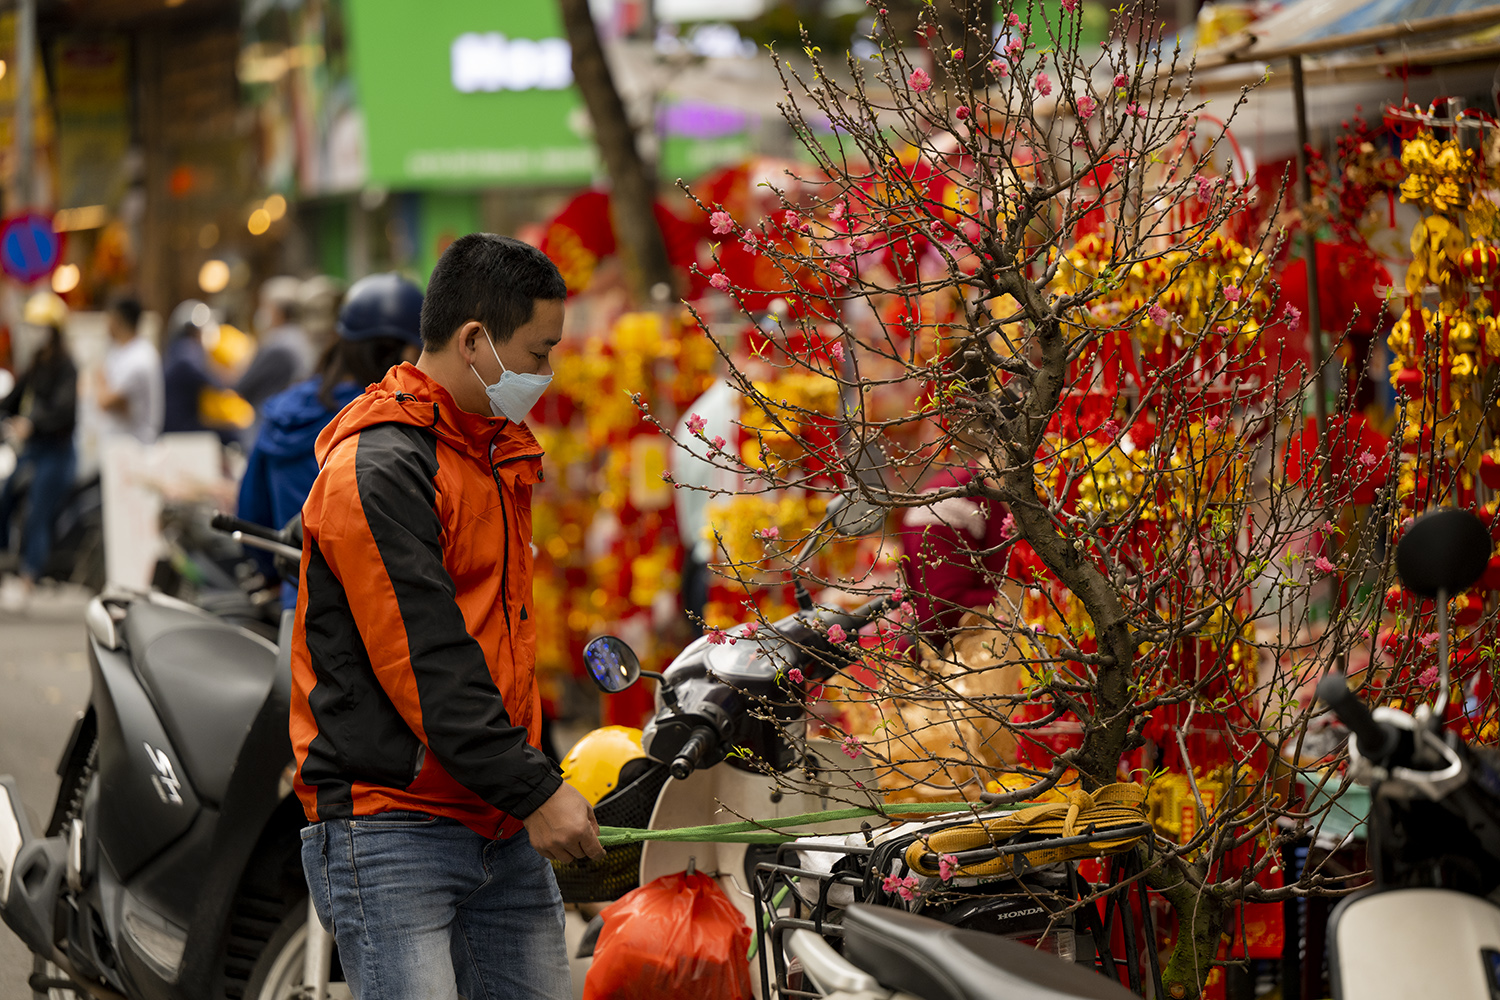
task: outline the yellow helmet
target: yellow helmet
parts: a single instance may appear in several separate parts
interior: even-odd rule
[[[647,757],[642,748],[642,730],[634,728],[615,725],[593,730],[578,741],[562,761],[562,774],[565,781],[579,791],[591,804],[596,804],[620,784],[622,772],[630,761]]]
[[[68,308],[61,298],[50,291],[40,291],[31,296],[26,302],[23,311],[23,319],[26,323],[38,326],[62,328],[68,315]]]

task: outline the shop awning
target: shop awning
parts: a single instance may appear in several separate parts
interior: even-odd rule
[[[1491,0],[1300,0],[1254,23],[1229,38],[1199,52],[1193,70],[1195,75],[1226,67],[1263,64],[1290,57],[1327,55],[1319,68],[1349,72],[1394,64],[1426,65],[1492,61],[1500,51],[1500,7]]]

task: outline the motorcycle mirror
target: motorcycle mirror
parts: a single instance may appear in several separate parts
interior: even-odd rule
[[[827,511],[830,522],[838,534],[845,537],[857,537],[871,534],[883,523],[886,510],[862,498],[852,499],[846,495],[840,495],[829,502]]]
[[[591,640],[584,648],[583,659],[593,681],[605,693],[617,693],[625,690],[634,684],[642,674],[641,664],[637,656],[628,644],[616,636],[606,635]]]
[[[1414,520],[1397,545],[1396,568],[1403,585],[1418,596],[1429,599],[1458,594],[1472,586],[1485,573],[1491,553],[1491,537],[1483,523],[1472,513],[1452,507],[1439,507],[1430,510]]]

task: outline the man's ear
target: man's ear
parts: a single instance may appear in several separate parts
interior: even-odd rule
[[[472,320],[463,324],[454,335],[460,359],[466,364],[472,364],[479,353],[480,347],[480,341],[484,336],[483,326],[477,321]]]

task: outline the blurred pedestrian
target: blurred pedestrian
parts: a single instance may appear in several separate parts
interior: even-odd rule
[[[23,607],[36,581],[45,571],[53,543],[53,518],[66,499],[73,482],[76,465],[74,436],[77,420],[77,370],[64,342],[63,331],[68,313],[65,303],[51,292],[39,292],[28,300],[22,313],[25,323],[44,328],[47,337],[28,370],[20,376],[12,392],[0,404],[0,415],[6,416],[5,435],[20,448],[17,467],[0,492],[0,530],[8,549],[13,515],[23,497],[28,504],[23,533],[19,580],[8,579],[0,590],[0,604],[12,611]]]
[[[371,384],[383,380],[388,370],[404,361],[416,361],[421,349],[420,322],[423,294],[416,284],[393,273],[367,276],[352,287],[335,323],[337,336],[324,353],[314,376],[268,399],[261,410],[262,423],[241,482],[238,513],[240,517],[278,530],[300,512],[319,470],[314,448],[318,435],[333,417]],[[295,580],[283,583],[283,601],[295,601]],[[261,560],[263,568],[271,569],[269,560]]]
[[[212,312],[207,304],[196,300],[185,300],[174,309],[168,321],[168,340],[164,358],[164,433],[187,432],[209,430],[201,415],[202,390],[222,388],[220,380],[210,369],[202,335],[213,321]]]
[[[107,434],[127,434],[144,443],[152,443],[161,432],[164,416],[164,384],[161,358],[154,345],[138,331],[142,309],[138,300],[128,296],[119,296],[110,301],[107,312],[108,328],[112,343],[107,351],[98,377],[97,398],[103,417],[103,431]]]
[[[235,387],[239,395],[258,409],[268,398],[311,376],[318,359],[315,349],[299,322],[302,282],[292,277],[275,277],[263,283],[255,319],[259,345],[254,358]]]

